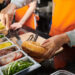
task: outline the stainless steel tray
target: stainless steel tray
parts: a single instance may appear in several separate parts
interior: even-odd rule
[[[2,37],[7,39],[6,43],[8,41],[12,43],[12,44],[13,45],[6,48],[2,48],[4,49],[8,49],[13,47],[17,47],[18,50],[13,52],[16,52],[21,51],[24,55],[25,56],[13,62],[15,62],[20,60],[24,60],[24,61],[28,60],[34,63],[33,65],[25,69],[20,71],[21,72],[17,72],[17,73],[13,75],[25,75],[30,72],[42,66],[34,60],[34,59],[29,56],[22,50],[9,39],[6,37]],[[4,75],[2,71],[2,70],[6,68],[10,63],[6,65],[0,67],[0,72],[1,70],[0,75]],[[7,54],[8,55],[3,55],[5,56],[9,55]],[[4,43],[3,41],[2,43]],[[2,34],[1,33],[1,35],[2,35]],[[1,50],[2,50],[2,49],[1,48]],[[10,54],[10,53],[9,52],[9,54]],[[2,57],[3,57],[3,56],[2,55]],[[0,56],[0,58],[1,58],[1,57]]]
[[[40,67],[40,65],[34,61],[33,61],[34,60],[27,56],[27,57],[25,57],[18,60],[17,61],[20,61],[20,60],[27,61],[27,60],[33,63],[33,65],[28,67],[29,68],[24,69],[12,75],[24,75],[34,70],[37,69],[38,66]],[[5,65],[5,66],[1,67],[1,71],[3,75],[3,70],[5,70],[9,66],[9,64]],[[16,61],[15,62],[16,62]],[[10,63],[11,64],[11,63]]]
[[[8,54],[19,50],[18,49],[16,46],[11,46],[13,47],[10,47],[3,49],[0,50],[0,57],[1,57]]]

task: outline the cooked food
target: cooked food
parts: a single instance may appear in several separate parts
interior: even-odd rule
[[[6,26],[2,25],[1,21],[0,24],[0,30],[4,29],[5,27]]]
[[[8,40],[4,38],[0,38],[0,43],[3,42],[7,41]]]
[[[0,59],[0,65],[2,66],[10,63],[16,60],[21,58],[22,56],[23,58],[23,53],[21,52],[13,52],[15,53],[11,53],[6,56],[4,56],[1,58]]]
[[[0,50],[7,47],[11,46],[13,44],[10,42],[3,42],[5,43],[1,43],[0,46]]]
[[[0,42],[3,42],[3,39],[0,38]]]
[[[27,41],[23,42],[22,46],[23,50],[31,56],[33,57],[40,58],[42,54],[46,52],[46,49],[42,47],[41,47],[40,43],[31,41]]]
[[[28,68],[28,67],[33,65],[33,63],[29,61],[25,61],[19,60],[21,61],[17,61],[12,63],[7,66],[8,67],[3,70],[2,71],[4,75],[12,75],[24,69]]]
[[[12,48],[0,50],[0,56],[6,55],[13,52],[14,51],[19,50],[15,47],[12,47]]]

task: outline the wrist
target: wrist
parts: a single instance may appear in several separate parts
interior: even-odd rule
[[[23,26],[21,22],[18,22],[18,23],[20,26],[21,28]]]
[[[70,40],[67,34],[65,33],[60,35],[59,35],[62,42],[62,44],[67,44],[71,41]]]
[[[19,22],[20,25],[21,23],[22,27],[25,22],[21,21],[20,21]]]

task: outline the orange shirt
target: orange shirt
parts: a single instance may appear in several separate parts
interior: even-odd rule
[[[54,4],[54,8],[52,18],[52,24],[50,34],[52,36],[60,34],[71,30],[75,29],[75,0],[53,0]]]

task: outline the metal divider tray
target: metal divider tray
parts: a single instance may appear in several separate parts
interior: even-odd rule
[[[12,62],[3,66],[0,66],[0,75],[6,75],[3,73],[3,69],[4,71],[8,66],[14,62],[21,61],[29,61],[33,63],[32,65],[22,70],[20,70],[20,71],[13,74],[9,74],[12,75],[25,75],[30,72],[42,66],[34,60],[34,59],[29,56],[22,50],[9,39],[8,38],[4,36],[3,38],[4,38],[8,40],[0,43],[0,44],[6,42],[7,42],[7,41],[12,43],[12,46],[7,47],[0,50],[1,51],[9,49],[15,47],[17,48],[15,51],[8,53],[2,56],[0,56],[0,58],[7,56],[12,53],[16,52],[20,52],[19,51],[23,53],[25,55],[23,57]],[[0,34],[0,35],[4,35],[2,34]],[[0,37],[0,39],[1,39],[1,38]],[[8,74],[7,73],[7,75],[8,75]]]

